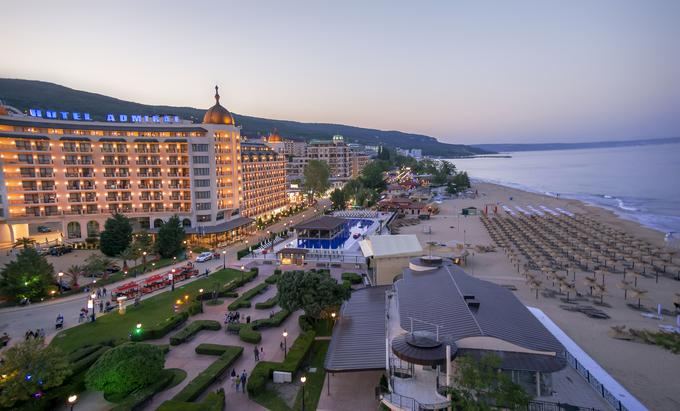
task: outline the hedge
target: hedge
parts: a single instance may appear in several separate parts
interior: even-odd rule
[[[163,372],[159,378],[155,382],[148,386],[128,394],[123,401],[111,409],[110,411],[132,411],[142,409],[151,398],[157,393],[164,390],[169,385],[173,378],[173,372]]]
[[[103,346],[99,345],[96,350],[90,353],[75,361],[71,361],[71,366],[72,374],[77,374],[86,370],[104,353],[112,347],[107,346]]]
[[[70,363],[77,361],[98,350],[101,346],[100,344],[92,345],[81,347],[68,354],[68,359]]]
[[[171,331],[176,328],[187,320],[190,315],[186,312],[181,312],[177,314],[170,316],[160,323],[147,328],[143,328],[140,333],[133,333],[131,336],[131,340],[136,342],[152,339],[162,338]]]
[[[227,371],[227,370],[243,352],[243,347],[237,346],[228,346],[228,348],[221,354],[219,358],[186,385],[180,392],[175,395],[172,399],[176,401],[180,401],[189,402],[194,400],[214,382]]]
[[[281,274],[276,274],[276,273],[265,279],[265,282],[268,284],[275,284],[278,282],[278,278],[279,280]]]
[[[239,333],[239,337],[242,341],[253,344],[257,344],[260,343],[262,338],[261,333],[255,330],[249,326],[245,326],[240,328]]]
[[[196,354],[211,355],[217,356],[221,355],[228,350],[231,346],[226,345],[203,343],[198,345],[195,349]]]
[[[278,292],[275,296],[263,302],[256,303],[255,306],[256,309],[269,309],[273,307],[278,304],[279,294],[278,296]]]
[[[350,282],[352,284],[361,284],[363,281],[363,277],[359,274],[351,272],[346,272],[341,275],[342,280],[346,280]]]
[[[228,310],[233,311],[237,310],[240,308],[250,308],[251,304],[250,300],[257,295],[265,292],[269,286],[269,285],[265,283],[261,283],[243,293],[238,299],[234,301],[228,306]]]
[[[220,323],[216,321],[212,320],[198,320],[191,323],[176,334],[170,338],[170,345],[179,345],[189,340],[193,336],[202,330],[211,330],[215,331],[220,329],[221,327]]]
[[[242,276],[234,279],[224,285],[224,288],[217,293],[217,298],[227,298],[238,297],[238,294],[234,290],[242,286],[251,281],[258,276],[259,271],[257,267],[253,267],[251,270],[243,272]],[[208,290],[204,293],[196,296],[196,302],[201,300],[205,301],[213,299],[213,296],[211,290]]]
[[[309,331],[314,330],[314,326],[313,322],[314,320],[309,317],[308,316],[303,314],[299,316],[298,321],[299,326],[302,331]]]
[[[290,314],[290,312],[286,310],[280,310],[269,318],[256,320],[250,323],[232,323],[227,325],[227,331],[237,332],[241,340],[248,343],[255,344],[259,343],[261,340],[261,334],[258,330],[263,328],[278,327]]]
[[[280,371],[294,373],[298,370],[309,351],[315,339],[315,331],[308,331],[301,334],[290,348],[286,357],[283,362],[274,362],[264,361],[258,362],[253,370],[247,383],[247,389],[250,396],[256,396],[263,393],[265,389],[267,381],[271,378],[273,371]]]
[[[155,411],[223,411],[225,403],[225,394],[224,389],[220,389],[215,392],[207,394],[203,401],[199,403],[186,402],[174,400],[168,400],[162,403]]]

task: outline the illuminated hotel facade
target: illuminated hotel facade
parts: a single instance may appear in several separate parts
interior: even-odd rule
[[[61,232],[65,240],[77,242],[99,233],[112,213],[120,212],[132,219],[136,228],[153,231],[175,214],[180,217],[187,233],[199,236],[211,236],[215,242],[231,241],[254,229],[253,219],[261,208],[249,204],[268,204],[266,199],[279,198],[271,192],[280,186],[274,185],[260,200],[258,191],[247,186],[247,195],[245,199],[240,129],[235,126],[233,116],[220,105],[216,87],[216,104],[207,111],[201,124],[195,124],[169,116],[134,117],[152,122],[114,122],[118,119],[133,116],[107,116],[107,121],[77,121],[90,117],[73,112],[68,121],[53,117],[67,117],[68,113],[32,111],[32,117],[0,107],[0,196],[2,200],[0,220],[0,242],[8,242],[34,234],[38,226],[46,226]],[[263,167],[251,172],[250,162],[245,174],[250,178],[265,179],[269,168]],[[274,209],[286,205],[272,199]],[[280,194],[285,200],[285,186]],[[249,206],[242,213],[244,203]]]
[[[288,206],[288,199],[286,191],[285,161],[283,156],[262,142],[245,142],[241,143],[241,158],[243,185],[241,213],[246,216],[255,218],[260,216],[265,217],[270,216]]]

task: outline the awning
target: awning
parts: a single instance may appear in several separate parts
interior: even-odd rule
[[[213,226],[201,226],[195,227],[185,228],[185,232],[188,234],[196,234],[200,235],[226,232],[238,228],[252,224],[256,220],[246,217],[239,217],[232,220]]]

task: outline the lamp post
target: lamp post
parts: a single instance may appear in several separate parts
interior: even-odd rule
[[[70,410],[72,411],[76,402],[78,398],[76,394],[73,394],[68,397],[67,401],[70,406]]]
[[[223,269],[226,269],[226,250],[224,250],[222,251],[223,257]]]
[[[244,277],[245,267],[243,264],[240,268],[241,268],[241,279],[242,283],[244,281]]]
[[[146,257],[147,253],[145,250],[142,254],[143,262],[143,266],[145,272],[146,270]]]
[[[334,312],[331,313],[332,320],[331,329],[335,326],[334,325],[336,317],[336,313]]]
[[[204,290],[205,289],[201,288],[199,289],[200,297],[199,295],[200,305],[200,312],[203,313],[203,297],[202,297]]]
[[[59,284],[59,293],[62,294],[63,292],[62,282],[62,278],[64,274],[63,272],[59,272],[58,274]]]
[[[287,330],[284,329],[282,335],[284,339],[284,359],[286,358],[287,354],[287,337],[288,335]]]
[[[305,388],[306,376],[303,375],[300,379],[302,386],[302,399],[301,410],[304,411],[305,407],[304,399],[305,393]]]
[[[171,268],[171,272],[169,275],[169,279],[171,282],[171,291],[174,291],[175,285],[174,277],[175,271],[174,267],[172,270]]]

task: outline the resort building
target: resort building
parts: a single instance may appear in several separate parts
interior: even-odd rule
[[[245,216],[253,218],[270,216],[284,209],[289,204],[286,192],[285,169],[285,162],[282,156],[264,143],[246,141],[241,143],[241,156],[243,187],[242,193],[241,214]]]
[[[168,115],[107,115],[105,119],[95,120],[88,114],[34,109],[28,115],[6,108],[0,111],[0,194],[4,207],[0,222],[0,242],[9,242],[44,231],[60,233],[64,240],[81,241],[100,232],[106,219],[113,213],[123,213],[132,219],[138,229],[156,229],[171,216],[178,214],[190,235],[201,237],[209,236],[212,241],[236,241],[245,232],[253,228],[253,220],[241,214],[244,199],[242,160],[240,131],[229,111],[220,105],[216,86],[215,103],[205,114],[202,123],[196,124]],[[275,161],[276,185],[265,193],[248,187],[248,200],[264,195],[264,208],[273,209],[283,206],[282,195],[273,192],[282,188],[281,163]],[[249,155],[248,180],[257,187],[262,179],[257,160],[251,164]],[[257,209],[252,207],[247,211],[257,213]]]
[[[341,135],[336,135],[330,140],[313,140],[308,144],[306,156],[307,162],[311,160],[321,160],[328,164],[330,171],[330,177],[331,181],[345,181],[351,178],[352,174],[351,157],[351,151]]]
[[[410,259],[423,254],[423,249],[416,235],[408,234],[410,235],[372,235],[359,242],[363,255],[366,260],[368,274],[371,284],[376,285],[390,285],[402,274],[403,268],[407,266]]]
[[[390,409],[446,409],[451,405],[445,391],[452,384],[458,358],[464,356],[478,359],[486,355],[496,355],[501,361],[501,370],[533,396],[546,401],[552,396],[552,375],[566,367],[566,351],[558,341],[507,288],[469,276],[460,268],[438,257],[414,257],[394,285],[365,288],[355,291],[350,300],[344,303],[335,327],[325,362],[325,369],[331,373],[382,370],[388,375],[390,393],[383,393],[382,400]]]

